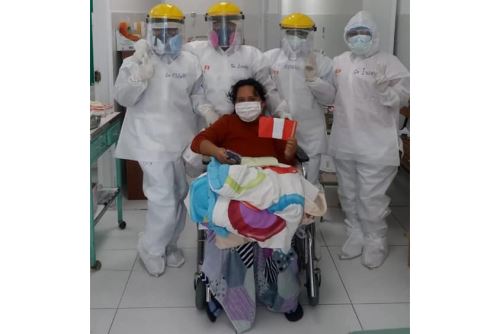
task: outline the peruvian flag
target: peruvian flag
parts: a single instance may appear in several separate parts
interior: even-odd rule
[[[278,139],[287,140],[294,137],[297,125],[297,121],[286,119],[269,117],[265,116],[261,116],[259,119],[259,123],[258,136],[262,138],[273,138]]]

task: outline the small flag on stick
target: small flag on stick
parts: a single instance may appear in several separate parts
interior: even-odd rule
[[[297,125],[297,121],[286,119],[269,117],[265,116],[261,116],[259,119],[259,125],[258,136],[262,138],[273,138],[278,139],[287,140],[294,137]]]

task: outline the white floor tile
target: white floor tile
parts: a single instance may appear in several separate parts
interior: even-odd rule
[[[197,235],[197,224],[193,223],[188,216],[186,219],[185,227],[179,238],[178,243],[178,247],[185,248],[191,248],[196,247]]]
[[[391,197],[391,206],[410,206],[410,177],[408,173],[404,170],[400,169],[396,177],[387,192],[387,196]]]
[[[115,309],[90,309],[90,334],[108,334],[112,321],[116,311]]]
[[[361,328],[351,305],[320,305],[313,307],[306,305],[304,308],[304,316],[299,322],[290,322],[281,314],[269,312],[267,309],[259,307],[257,313],[257,319],[254,327],[250,333],[255,334],[267,334],[271,333],[276,334],[308,333],[329,334],[347,334],[353,331],[362,329]]]
[[[365,330],[385,329],[396,328],[410,328],[410,304],[406,303],[402,303],[400,304],[354,304],[355,310],[362,325]]]
[[[120,308],[161,307],[187,307],[194,306],[195,291],[193,286],[194,274],[196,270],[196,249],[192,248],[182,248],[186,260],[185,264],[180,268],[167,268],[164,274],[159,277],[150,276],[146,271],[140,259],[137,260],[135,264],[120,306]]]
[[[337,246],[341,247],[347,238],[345,228],[345,224],[343,221],[333,220],[333,222],[326,219],[323,223],[319,224],[324,240],[327,246]],[[408,240],[404,230],[401,226],[395,219],[391,214],[386,220],[388,225],[388,241],[389,245],[408,245]]]
[[[388,241],[389,245],[400,246],[407,246],[408,244],[408,240],[406,232],[401,226],[392,214],[386,218],[386,220],[389,228],[387,234]]]
[[[123,209],[126,210],[143,210],[147,209],[147,200],[129,200],[124,197],[123,198]]]
[[[327,211],[323,217],[323,220],[325,223],[330,222],[340,222],[340,223],[344,222],[345,216],[345,215],[341,208],[328,207]]]
[[[390,246],[389,255],[382,266],[378,268],[370,270],[362,265],[360,257],[349,260],[339,260],[340,247],[329,247],[330,251],[335,253],[333,257],[339,272],[341,278],[345,285],[350,298],[353,303],[409,303],[410,279],[410,273],[407,260],[408,252],[408,246]]]
[[[339,202],[337,190],[337,187],[329,186],[328,187],[324,187],[325,192],[325,196],[328,208],[329,207],[334,207],[339,208]]]
[[[191,308],[153,308],[149,309],[119,309],[109,334],[134,334],[138,333],[145,334],[153,333],[186,334],[211,333],[225,334],[234,333],[234,329],[225,315],[221,315],[215,323],[211,323],[204,312]],[[262,307],[258,307],[255,324],[249,333],[262,334],[274,333],[273,334],[313,333],[346,334],[352,331],[361,329],[351,305],[320,305],[313,308],[308,306],[304,306],[304,317],[296,323],[288,322],[282,314],[273,313]]]
[[[95,227],[95,245],[97,253],[97,258],[99,258],[99,250],[136,249],[137,243],[138,235],[144,228],[146,211],[139,210],[133,211],[123,211],[123,218],[126,223],[126,228],[122,230],[118,228],[116,211],[112,210],[108,210],[101,220]]]
[[[334,265],[327,247],[320,247],[321,251],[321,258],[317,266],[321,269],[321,278],[320,295],[319,304],[343,304],[350,303],[347,293],[340,279],[340,277]],[[303,305],[309,304],[307,297],[307,290],[303,286],[300,297],[300,303]],[[301,283],[305,283],[305,273],[302,273],[301,277],[302,279]]]
[[[90,278],[90,304],[91,308],[117,308],[128,278],[131,272],[127,271],[101,270],[96,272],[92,272]]]
[[[211,323],[208,319],[204,311],[200,311],[194,308],[157,308],[119,309],[115,318],[110,334],[156,334],[160,333],[177,334],[193,334],[206,333],[229,334],[234,334],[234,330],[228,319],[224,316],[219,317],[215,323]]]
[[[132,270],[132,268],[137,256],[137,250],[104,250],[99,249],[97,254],[97,258],[102,264],[101,270],[124,270],[128,271]]]
[[[397,220],[408,233],[410,230],[410,207],[406,206],[402,206],[404,207],[392,207],[391,209],[393,214]]]

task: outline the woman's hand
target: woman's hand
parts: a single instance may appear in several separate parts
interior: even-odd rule
[[[293,159],[296,153],[297,149],[297,142],[296,138],[291,138],[287,140],[284,153],[285,159],[290,161],[291,160]]]
[[[227,153],[226,154],[226,149],[221,147],[217,147],[214,151],[212,155],[214,157],[221,163],[224,164],[231,164],[229,165],[235,164],[235,161],[231,159],[229,159]]]

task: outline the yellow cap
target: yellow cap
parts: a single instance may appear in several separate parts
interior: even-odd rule
[[[206,15],[209,17],[216,16],[224,16],[243,15],[239,7],[233,3],[227,2],[220,2],[211,6],[208,10]]]
[[[280,23],[280,27],[283,29],[303,29],[316,30],[316,27],[314,21],[308,16],[304,14],[300,13],[293,13],[283,18]]]
[[[179,8],[174,5],[166,3],[162,3],[155,6],[150,10],[149,14],[149,18],[162,19],[168,19],[181,20],[181,21],[185,19],[185,17],[183,13]]]

